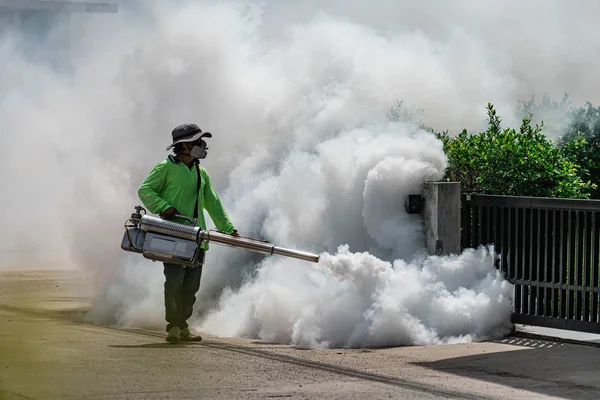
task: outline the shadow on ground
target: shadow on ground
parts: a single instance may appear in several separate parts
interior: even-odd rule
[[[510,337],[495,342],[506,344],[506,351],[481,354],[447,359],[431,362],[421,362],[413,364],[434,370],[489,382],[550,396],[557,396],[567,399],[600,399],[600,348],[541,340],[516,337]],[[513,346],[519,346],[516,351]]]

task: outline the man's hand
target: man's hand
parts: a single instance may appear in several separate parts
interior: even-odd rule
[[[160,216],[165,219],[169,220],[174,218],[176,214],[179,214],[178,210],[176,208],[172,207],[170,207],[161,214]]]

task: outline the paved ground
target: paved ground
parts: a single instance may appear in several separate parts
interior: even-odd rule
[[[226,339],[207,337],[200,344],[166,345],[163,332],[139,330],[126,331],[84,324],[85,302],[65,296],[65,287],[73,283],[60,274],[50,272],[0,273],[0,399],[185,399],[189,398],[246,399],[366,399],[410,398],[427,399],[449,398],[468,399],[538,399],[543,398],[600,399],[600,348],[512,337],[492,342],[445,346],[422,346],[360,350],[303,350],[246,339]]]

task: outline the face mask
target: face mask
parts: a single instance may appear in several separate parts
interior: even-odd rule
[[[207,147],[205,142],[202,142],[201,145],[194,145],[190,151],[190,156],[195,159],[204,159],[207,155],[207,150],[206,152]]]

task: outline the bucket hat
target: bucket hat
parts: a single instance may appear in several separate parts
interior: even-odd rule
[[[212,136],[211,132],[204,132],[195,124],[181,124],[172,129],[172,136],[173,142],[165,149],[168,150],[174,146],[179,143],[189,142],[193,142],[203,137],[211,138]]]

